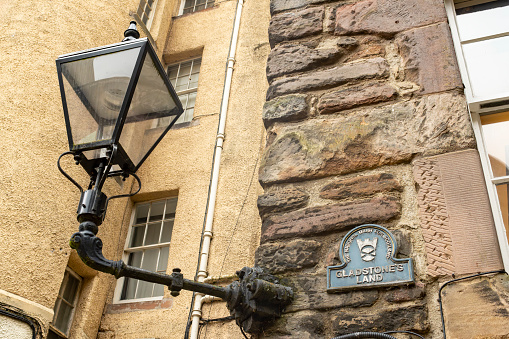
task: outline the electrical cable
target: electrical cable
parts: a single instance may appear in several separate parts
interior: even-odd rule
[[[397,339],[394,337],[384,333],[372,332],[356,332],[354,333],[342,335],[332,338],[333,339],[366,339],[370,338],[377,339]]]
[[[399,333],[404,333],[417,336],[418,337],[422,339],[426,339],[424,337],[414,332],[408,331],[387,331],[382,333],[386,334]]]
[[[241,332],[245,338],[245,339],[249,339],[244,331],[240,325],[239,327],[241,331]]]
[[[490,274],[504,273],[508,274],[503,270],[495,270],[497,271],[492,271],[480,273],[464,277],[451,280],[446,282],[440,287],[439,292],[438,300],[440,309],[440,311],[442,326],[443,338],[446,339],[445,321],[444,317],[442,301],[442,289],[449,284],[459,281],[477,277]]]
[[[0,303],[0,307],[3,307],[3,309],[0,309],[0,314],[4,315],[23,322],[29,325],[32,331],[32,339],[36,339],[38,335],[42,335],[42,331],[40,326],[38,322],[31,321],[30,316],[26,315],[24,311],[20,309],[10,305],[4,303]]]

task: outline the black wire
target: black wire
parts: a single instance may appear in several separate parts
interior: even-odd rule
[[[236,318],[233,316],[228,316],[226,317],[210,319],[201,319],[201,323],[202,322],[205,324],[209,324],[207,323],[211,322],[226,321],[233,320]]]
[[[36,339],[38,335],[42,333],[40,326],[37,322],[33,322],[28,315],[25,314],[22,310],[7,304],[1,303],[0,302],[0,306],[5,307],[5,309],[0,309],[0,314],[2,314],[10,317],[24,322],[29,325],[32,331],[32,339]]]
[[[241,332],[246,339],[249,339],[244,331],[240,325],[239,327],[241,331]]]
[[[426,339],[424,337],[416,333],[409,331],[387,331],[382,333],[386,334],[399,333],[404,333],[417,336],[418,337],[422,339]]]
[[[442,290],[444,287],[451,283],[476,277],[484,275],[500,273],[504,273],[508,274],[503,270],[495,270],[497,271],[492,271],[480,273],[464,277],[451,280],[446,282],[440,287],[439,292],[438,300],[440,308],[440,312],[442,325],[443,338],[446,339],[445,321],[444,317],[442,301],[442,295],[441,297]]]

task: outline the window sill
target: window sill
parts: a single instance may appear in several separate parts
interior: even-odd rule
[[[107,305],[105,313],[110,314],[123,313],[127,312],[142,311],[154,310],[163,309],[168,309],[172,308],[173,302],[173,298],[164,298],[159,300],[126,302],[127,303],[111,304]]]

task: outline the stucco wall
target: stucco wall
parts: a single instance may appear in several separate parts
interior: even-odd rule
[[[207,196],[224,81],[226,64],[236,6],[236,1],[226,1],[206,10],[173,18],[162,57],[166,64],[201,56],[202,60],[199,79],[198,92],[193,121],[187,127],[179,127],[170,131],[139,171],[143,184],[142,192],[134,198],[134,203],[170,195],[178,195],[178,202],[169,255],[168,272],[175,267],[181,268],[185,278],[193,279],[196,272],[198,254],[207,200]],[[267,30],[269,16],[268,1],[247,1],[242,16],[226,128],[226,137],[223,149],[217,200],[214,218],[212,247],[209,261],[208,272],[210,276],[231,275],[244,266],[253,266],[254,252],[258,244],[260,225],[256,202],[260,189],[257,179],[260,151],[264,143],[264,131],[261,115],[267,84],[264,70],[269,49]],[[191,303],[191,293],[184,291],[175,299],[165,290],[165,299],[171,300],[151,310],[140,310],[139,305],[119,306],[113,303],[113,293],[110,289],[109,302],[101,322],[100,338],[120,337],[125,338],[153,337],[162,338],[183,337]],[[231,338],[237,338],[240,333],[237,327],[230,322]],[[216,306],[221,314],[228,312],[223,302]],[[122,237],[122,243],[128,228],[124,228]]]

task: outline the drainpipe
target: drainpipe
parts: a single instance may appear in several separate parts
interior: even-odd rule
[[[207,212],[203,235],[203,241],[200,254],[199,267],[197,275],[197,281],[203,282],[207,276],[207,270],[209,253],[212,236],[212,230],[219,176],[219,172],[223,142],[225,137],[225,130],[227,111],[229,101],[235,58],[236,48],[239,34],[240,22],[244,0],[238,0],[237,5],[236,12],[227,63],[226,75],[223,90],[222,101],[219,116],[219,124],[216,139],[215,154],[213,168],[211,175],[210,191],[207,209]],[[203,294],[197,294],[195,298],[192,314],[192,319],[190,339],[198,339],[199,322],[201,317],[201,309],[204,298]]]

